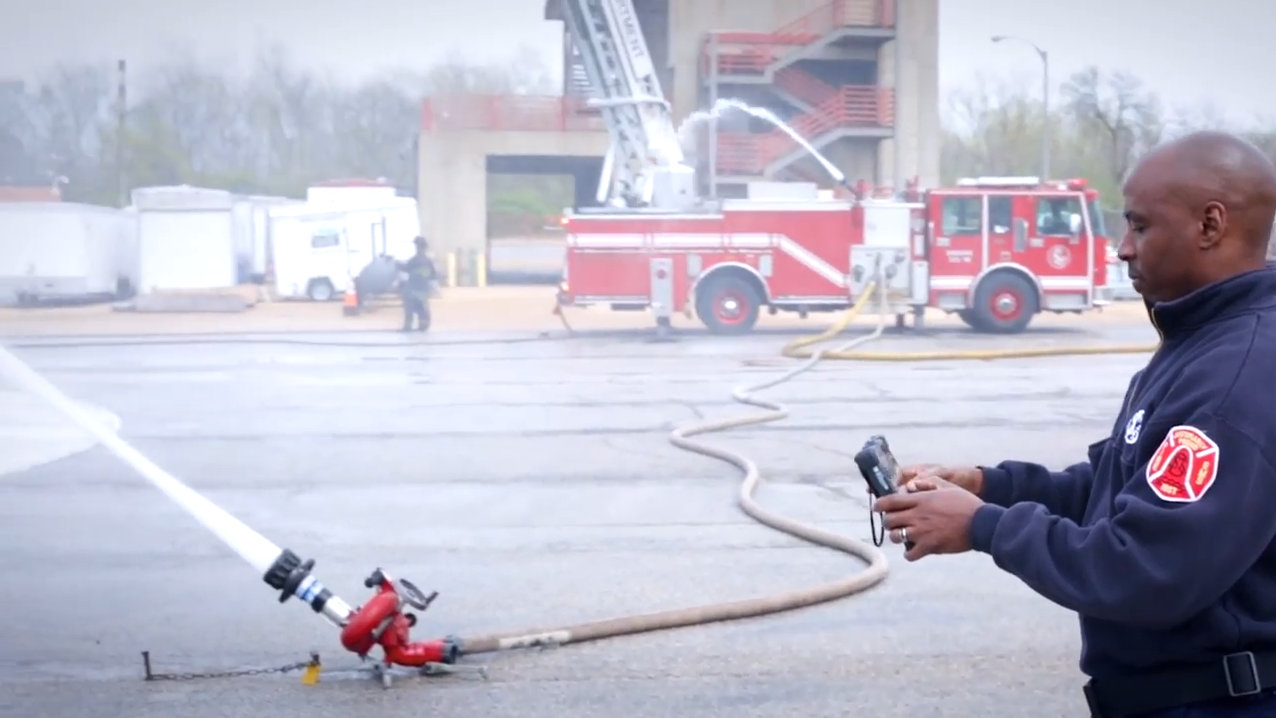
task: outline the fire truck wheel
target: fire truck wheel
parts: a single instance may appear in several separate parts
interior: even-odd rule
[[[980,317],[971,309],[965,309],[955,312],[961,321],[969,327],[978,331],[983,331],[983,327],[979,321]]]
[[[756,290],[746,281],[730,274],[711,278],[699,287],[697,292],[696,307],[697,314],[702,322],[713,334],[735,334],[746,333],[752,330],[759,316],[760,303]]]
[[[1018,333],[1026,329],[1037,311],[1037,292],[1030,282],[1017,274],[1002,272],[990,275],[981,282],[976,292],[971,319],[972,326],[980,331],[1003,334]]]

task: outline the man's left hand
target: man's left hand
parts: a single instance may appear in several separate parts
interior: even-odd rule
[[[885,526],[889,529],[892,543],[912,542],[913,546],[905,552],[905,560],[914,561],[931,554],[950,554],[966,552],[972,549],[969,533],[974,514],[985,503],[975,495],[940,479],[927,477],[926,481],[935,486],[907,487],[905,491],[884,497],[875,501],[874,510],[884,513]]]

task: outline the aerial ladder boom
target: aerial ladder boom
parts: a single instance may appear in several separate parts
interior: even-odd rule
[[[669,104],[665,98],[646,42],[632,0],[562,0],[566,26],[571,35],[596,96],[590,103],[599,108],[609,130],[611,144],[599,188],[599,201],[613,206],[675,208],[685,207],[695,202],[694,170],[686,165]]]

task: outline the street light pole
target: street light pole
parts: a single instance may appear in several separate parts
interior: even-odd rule
[[[126,164],[128,160],[126,144],[128,105],[127,88],[127,62],[121,58],[117,63],[117,94],[116,117],[115,160],[116,189],[118,206],[122,208],[127,207],[130,203],[129,181]]]
[[[1050,82],[1049,59],[1048,53],[1035,43],[1021,37],[997,35],[991,38],[992,42],[997,43],[1008,41],[1020,42],[1029,46],[1037,53],[1042,63],[1042,71],[1043,75],[1042,92],[1043,120],[1041,148],[1041,179],[1047,182],[1050,178],[1051,153],[1052,141],[1052,118],[1050,112]]]

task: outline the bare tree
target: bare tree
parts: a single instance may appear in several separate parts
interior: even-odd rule
[[[1026,91],[1027,80],[998,81],[981,75],[972,86],[953,93],[948,100],[948,125],[942,145],[941,166],[950,171],[946,175],[950,181],[960,175],[997,175],[1034,174],[1039,158],[1044,117],[1042,104]]]
[[[367,83],[343,95],[333,108],[333,168],[344,168],[347,174],[376,177],[383,176],[393,179],[397,186],[411,186],[414,178],[416,159],[413,149],[421,120],[420,95],[403,91],[400,84],[385,80]]]
[[[27,184],[45,180],[39,163],[33,155],[35,134],[29,111],[29,101],[24,84],[20,82],[0,82],[0,184]]]
[[[142,99],[129,110],[128,132],[124,140],[127,145],[131,177],[134,184],[172,184],[202,181],[239,190],[253,181],[255,157],[261,152],[247,112],[250,108],[240,79],[216,69],[189,53],[173,52],[166,61],[144,76],[134,89]]]
[[[279,46],[263,48],[246,74],[175,49],[165,61],[131,71],[125,136],[117,137],[114,68],[106,65],[61,66],[52,69],[29,93],[0,93],[0,175],[36,172],[42,179],[66,174],[72,199],[108,203],[115,202],[115,147],[123,146],[130,186],[183,183],[219,187],[241,192],[300,196],[312,182],[343,177],[387,177],[403,188],[413,187],[416,173],[415,142],[421,127],[422,102],[430,93],[539,94],[555,91],[548,69],[531,50],[519,50],[508,63],[476,64],[453,60],[425,72],[394,71],[362,83],[342,85],[323,73],[301,67]]]
[[[106,156],[105,129],[110,119],[113,86],[111,68],[106,65],[61,65],[54,68],[34,89],[23,104],[31,132],[25,144],[30,159],[51,177],[65,176],[69,182],[67,193],[71,198],[92,201],[110,197],[112,181],[109,175],[101,171]]]
[[[1097,67],[1091,67],[1074,74],[1061,88],[1065,106],[1080,130],[1097,132],[1104,138],[1099,149],[1106,157],[1109,177],[1123,178],[1139,155],[1162,140],[1166,131],[1161,104],[1156,95],[1148,91],[1139,79],[1123,72],[1116,72],[1105,76]]]
[[[1051,123],[1056,176],[1085,178],[1100,191],[1101,198],[1116,199],[1122,180],[1137,159],[1151,147],[1165,140],[1197,129],[1224,129],[1241,132],[1276,159],[1276,120],[1258,117],[1247,132],[1210,104],[1166,111],[1158,97],[1137,79],[1125,73],[1104,73],[1094,67],[1071,76],[1061,89],[1065,101],[1052,112]],[[1035,174],[1041,128],[1038,89],[1025,82],[996,82],[982,77],[972,85],[952,94],[944,113],[944,136],[941,164],[945,180],[977,174]]]
[[[523,48],[508,62],[477,64],[467,62],[456,55],[431,69],[424,77],[425,88],[429,94],[443,95],[464,94],[497,95],[524,94],[546,94],[554,89],[545,65],[533,51]]]

